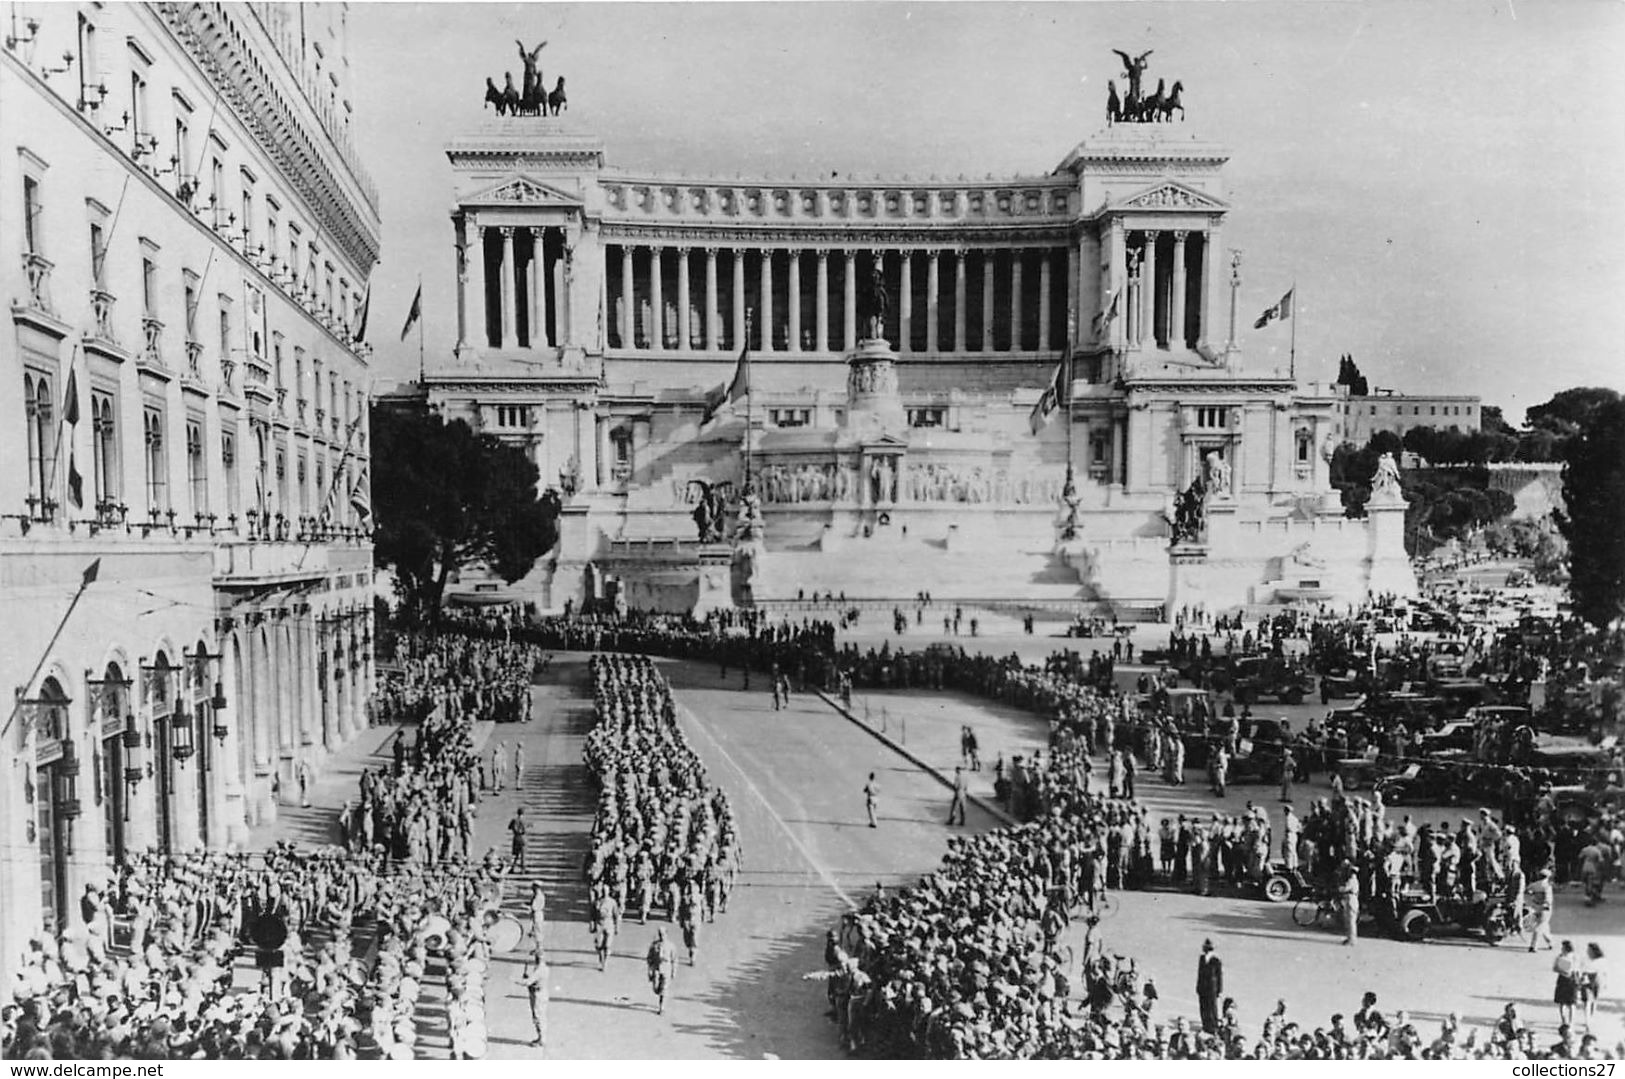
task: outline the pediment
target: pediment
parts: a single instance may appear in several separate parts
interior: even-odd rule
[[[1209,211],[1228,210],[1228,204],[1195,188],[1176,181],[1166,180],[1112,204],[1114,209],[1163,209]]]
[[[540,207],[576,208],[582,207],[582,200],[578,195],[524,174],[518,174],[501,180],[462,199],[463,205],[516,205]]]

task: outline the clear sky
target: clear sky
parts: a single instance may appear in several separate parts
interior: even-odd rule
[[[1011,3],[740,3],[353,4],[350,19],[360,150],[382,193],[383,257],[374,278],[370,329],[382,383],[416,374],[416,335],[400,344],[399,330],[421,273],[429,358],[448,355],[455,335],[451,173],[442,150],[449,139],[481,119],[484,77],[521,70],[514,41],[548,42],[539,60],[547,83],[567,77],[571,123],[598,131],[612,166],[692,176],[997,176],[1045,174],[1104,123],[1105,80],[1122,76],[1113,48],[1153,52],[1147,77],[1183,80],[1188,125],[1230,148],[1226,245],[1244,251],[1241,309],[1248,366],[1285,366],[1289,327],[1251,331],[1251,318],[1297,283],[1299,376],[1330,380],[1342,352],[1352,353],[1373,385],[1415,392],[1477,393],[1519,423],[1523,409],[1572,384],[1625,385],[1625,3],[1604,0],[1337,3],[1261,2]]]

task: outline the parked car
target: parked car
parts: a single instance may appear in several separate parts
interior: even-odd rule
[[[1283,703],[1295,705],[1301,703],[1315,688],[1314,678],[1307,670],[1295,664],[1273,657],[1250,657],[1237,662],[1233,668],[1232,691],[1237,704],[1249,704],[1266,697],[1273,697]]]
[[[1449,751],[1470,753],[1474,750],[1477,726],[1472,720],[1458,720],[1446,724],[1437,731],[1425,733],[1421,736],[1423,752],[1430,756]]]
[[[1394,902],[1378,904],[1378,922],[1399,939],[1420,942],[1432,936],[1448,933],[1469,933],[1481,935],[1488,944],[1496,945],[1516,928],[1518,915],[1515,904],[1504,894],[1488,895],[1482,891],[1462,896],[1437,896],[1425,889],[1413,885],[1401,887]]]

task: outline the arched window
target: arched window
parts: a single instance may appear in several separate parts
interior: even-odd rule
[[[24,379],[28,450],[29,454],[29,496],[37,503],[43,503],[50,497],[55,446],[52,427],[53,413],[52,392],[49,377],[25,374]]]

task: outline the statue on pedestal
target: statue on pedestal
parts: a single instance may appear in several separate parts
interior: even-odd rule
[[[864,338],[878,340],[884,338],[886,321],[889,313],[889,294],[884,282],[883,264],[877,256],[873,262],[859,310],[863,313]]]
[[[735,538],[736,542],[746,544],[761,540],[764,534],[765,527],[761,511],[761,503],[755,489],[754,483],[747,482],[741,497],[736,519]]]
[[[1209,497],[1228,499],[1231,495],[1231,468],[1217,451],[1208,451],[1204,456],[1204,481]]]
[[[1176,497],[1173,518],[1171,525],[1173,543],[1198,541],[1205,526],[1205,505],[1207,493],[1203,479],[1198,477],[1187,489]]]
[[[1079,532],[1078,509],[1081,501],[1075,484],[1073,468],[1069,462],[1061,495],[1061,501],[1066,507],[1066,515],[1062,524],[1061,537],[1064,542],[1076,539]]]
[[[1380,495],[1391,498],[1400,496],[1400,472],[1393,454],[1385,452],[1380,457],[1372,481],[1372,491],[1373,497]]]
[[[692,515],[697,527],[699,543],[712,544],[722,542],[726,525],[726,507],[728,494],[732,488],[732,484],[727,482],[712,484],[702,480],[690,480],[688,486],[690,497],[698,493],[698,500]]]

